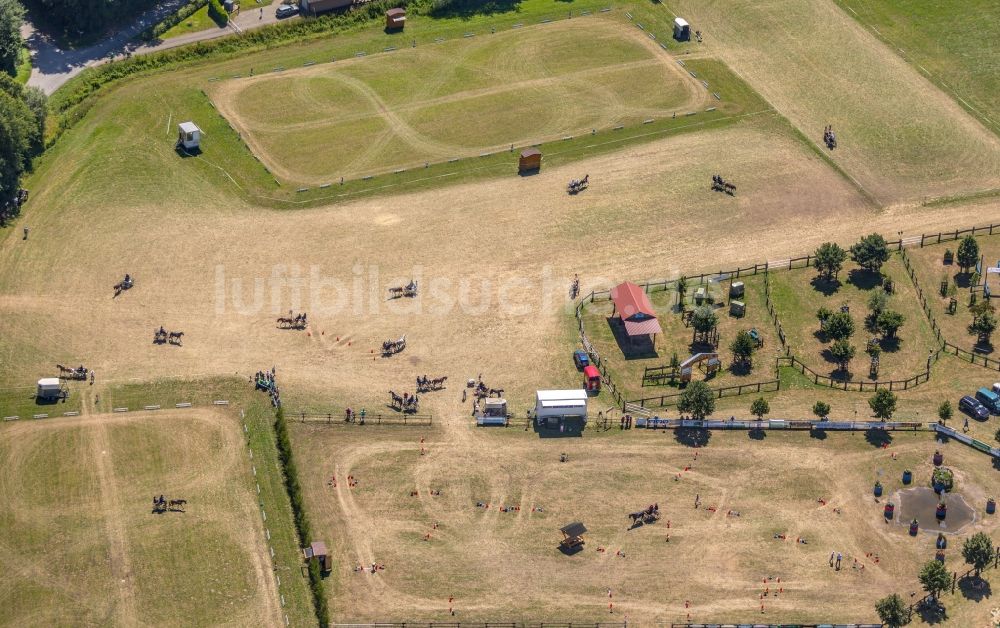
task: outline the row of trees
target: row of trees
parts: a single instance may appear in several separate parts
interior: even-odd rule
[[[865,270],[877,273],[888,260],[890,255],[888,245],[884,237],[878,234],[871,234],[864,237],[857,243],[851,246],[849,250],[851,260]],[[814,265],[826,280],[832,280],[836,278],[848,257],[848,252],[835,243],[827,242],[820,245],[814,253]]]
[[[37,88],[22,86],[6,73],[0,72],[0,210],[16,194],[22,174],[31,167],[32,158],[43,150],[47,103],[45,94]]]
[[[997,551],[988,535],[983,532],[979,532],[964,541],[962,552],[965,562],[973,568],[975,579],[980,580],[982,570],[989,566],[996,559]],[[907,625],[911,620],[910,608],[897,593],[878,600],[875,609],[881,620],[888,628],[897,628]],[[919,579],[924,590],[935,600],[952,585],[953,577],[941,562],[933,560],[925,564],[920,571]]]
[[[694,381],[689,384],[681,394],[678,401],[678,409],[680,413],[689,415],[695,419],[701,420],[711,415],[715,410],[716,393],[703,381]],[[868,400],[869,405],[875,417],[886,420],[891,419],[897,408],[898,398],[894,393],[886,389],[879,389]],[[771,412],[769,404],[765,398],[761,397],[753,401],[750,408],[751,414],[760,419]],[[811,410],[820,420],[827,420],[832,410],[828,403],[818,400]],[[1000,440],[1000,431],[997,438]]]
[[[25,0],[32,12],[32,20],[38,22],[50,34],[58,38],[73,41],[85,40],[101,34],[114,25],[123,24],[137,14],[156,5],[156,0]]]

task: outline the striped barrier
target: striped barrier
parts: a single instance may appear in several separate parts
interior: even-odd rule
[[[64,412],[62,416],[66,417],[67,416],[79,416],[80,413],[77,411],[71,411],[67,412]]]
[[[225,405],[229,405],[229,401],[227,400],[216,400],[212,402],[215,405],[223,406]]]
[[[128,412],[128,408],[126,407],[121,407],[119,408],[113,408],[112,412],[121,413]]]
[[[184,402],[175,404],[176,409],[177,408],[188,408],[192,406],[193,405],[189,402]]]
[[[5,421],[10,421],[19,420],[20,418],[19,416],[15,415],[13,416],[9,416],[3,417],[4,422]]]
[[[35,419],[42,419],[47,418],[50,416],[46,413],[41,413],[43,414],[34,414],[33,417]]]
[[[161,409],[160,405],[146,405],[148,406],[144,406],[144,410],[150,411],[153,410],[157,410]]]

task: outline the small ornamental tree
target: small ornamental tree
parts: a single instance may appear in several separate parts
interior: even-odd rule
[[[813,414],[822,420],[826,420],[829,416],[831,409],[830,405],[828,403],[821,401],[817,401],[814,405],[812,409]]]
[[[942,563],[935,560],[931,560],[924,565],[919,575],[919,579],[923,588],[927,593],[936,598],[951,585],[951,576]]]
[[[752,358],[753,354],[757,348],[757,344],[746,330],[740,330],[730,345],[730,351],[732,352],[734,362],[738,364],[750,366],[752,363]]]
[[[968,271],[976,265],[980,257],[980,251],[979,246],[975,238],[970,235],[963,238],[960,243],[957,252],[957,262],[963,273]]]
[[[951,404],[949,400],[944,400],[940,405],[938,409],[938,416],[942,421],[946,421],[951,419],[953,415],[953,409]]]
[[[964,561],[974,569],[976,578],[979,578],[981,571],[993,561],[996,551],[993,545],[991,538],[983,532],[978,532],[964,542],[962,550]]]
[[[897,396],[892,392],[887,389],[878,389],[875,393],[868,401],[870,407],[877,418],[887,420],[891,418],[896,409],[897,401]]]
[[[975,318],[968,328],[968,332],[972,335],[977,336],[977,344],[984,345],[990,344],[991,337],[997,326],[997,317],[990,311],[986,311]]]
[[[823,278],[829,281],[837,276],[847,258],[847,252],[835,243],[827,242],[821,245],[814,253],[814,265],[820,272]]]
[[[702,381],[696,381],[689,384],[687,388],[683,391],[679,399],[678,406],[678,410],[682,413],[690,414],[695,419],[700,420],[712,414],[715,408],[715,397],[714,393],[707,384]]]
[[[890,310],[884,310],[878,314],[876,321],[876,329],[887,339],[891,339],[895,338],[898,331],[905,322],[905,318],[903,314]]]
[[[851,337],[855,331],[855,324],[849,313],[845,312],[838,312],[830,315],[823,323],[821,329],[827,336],[834,340],[843,340]]]
[[[750,410],[751,414],[755,416],[759,420],[769,413],[770,410],[768,401],[762,397],[759,397],[752,402]]]
[[[887,262],[889,258],[889,252],[887,243],[883,237],[879,234],[871,234],[859,240],[859,242],[850,247],[851,259],[862,268],[871,272],[879,272],[883,264]]]
[[[875,319],[887,307],[890,295],[882,288],[875,288],[869,295],[867,302],[867,307]]]
[[[847,372],[851,360],[855,357],[856,349],[845,340],[841,339],[835,341],[831,346],[829,350],[831,355],[838,365],[839,370]]]
[[[898,594],[893,594],[877,601],[875,607],[877,613],[880,619],[887,628],[900,628],[906,625],[910,622],[910,614],[909,607]]]

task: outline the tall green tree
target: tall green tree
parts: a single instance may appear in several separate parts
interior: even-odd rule
[[[855,330],[854,322],[849,313],[845,312],[837,312],[828,316],[821,326],[822,331],[829,337],[834,340],[841,340],[849,338],[854,334]]]
[[[856,356],[856,349],[844,339],[839,339],[834,342],[829,349],[831,355],[837,363],[840,370],[844,371],[848,371],[850,361]]]
[[[980,257],[980,251],[978,243],[975,238],[970,235],[963,238],[960,243],[957,252],[957,261],[959,266],[963,272],[967,272],[976,265]]]
[[[876,611],[884,625],[888,628],[900,628],[908,624],[911,620],[909,608],[898,594],[893,594],[877,601],[875,607]]]
[[[15,75],[23,42],[19,31],[24,18],[24,9],[18,0],[0,0],[0,70],[11,75]]]
[[[951,585],[952,577],[945,568],[944,565],[936,560],[931,560],[924,565],[919,575],[919,579],[924,590],[929,594],[936,598]]]
[[[966,563],[973,567],[977,579],[980,575],[981,571],[993,561],[996,554],[996,550],[993,545],[991,538],[986,534],[982,532],[978,532],[964,542],[962,550],[962,554]]]
[[[938,414],[939,418],[943,421],[947,421],[951,419],[953,415],[953,408],[951,402],[948,400],[944,400],[940,405],[938,409]]]
[[[876,328],[885,338],[890,339],[895,338],[898,331],[904,324],[905,318],[903,314],[890,310],[884,310],[876,317]]]
[[[847,258],[847,252],[835,243],[827,242],[820,245],[814,253],[814,265],[820,272],[824,279],[831,280],[837,276]]]
[[[695,419],[701,420],[713,413],[715,408],[715,394],[705,382],[701,381],[696,381],[690,383],[680,396],[678,404],[678,410],[682,413],[690,414]]]
[[[5,201],[13,197],[19,186],[20,177],[29,168],[33,143],[37,135],[37,120],[23,100],[14,97],[0,89],[0,201]]]
[[[990,311],[986,311],[975,318],[968,328],[968,332],[972,335],[976,335],[978,344],[984,345],[989,344],[992,335],[996,329],[998,322],[996,316]]]
[[[738,364],[747,365],[752,365],[752,357],[757,348],[757,344],[746,330],[740,330],[730,345],[730,350],[733,355],[734,362]]]
[[[696,333],[704,338],[708,336],[718,326],[718,317],[714,309],[710,306],[704,305],[695,309],[692,315],[691,323]]]
[[[887,389],[878,389],[868,401],[870,407],[877,418],[883,419],[887,420],[891,418],[896,409],[897,403],[897,396],[892,392]]]
[[[871,234],[864,237],[857,243],[851,246],[850,251],[852,260],[864,269],[873,272],[879,272],[883,264],[889,260],[889,252],[886,240],[879,234]]]

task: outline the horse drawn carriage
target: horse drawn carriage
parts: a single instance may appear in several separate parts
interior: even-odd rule
[[[385,340],[382,344],[382,356],[387,357],[399,353],[405,349],[406,345],[406,336],[405,334],[397,340]]]
[[[636,527],[640,525],[655,523],[661,517],[658,504],[651,504],[646,509],[630,513],[628,515],[632,523],[632,527]]]
[[[116,283],[113,287],[114,293],[114,297],[119,296],[123,291],[128,290],[132,288],[134,284],[133,280],[130,274],[126,273],[122,281]]]
[[[589,187],[589,173],[581,180],[573,179],[567,184],[567,193],[571,195],[575,195]]]
[[[284,329],[291,329],[300,330],[305,329],[308,324],[306,313],[300,313],[293,316],[293,312],[289,311],[289,317],[279,317],[276,322],[279,328]]]
[[[733,183],[722,178],[721,175],[713,175],[712,180],[712,190],[722,192],[734,197],[736,191],[736,187]]]
[[[418,283],[414,280],[412,280],[404,286],[390,287],[388,290],[390,294],[390,299],[393,299],[403,297],[415,297],[418,293]]]
[[[59,379],[69,380],[84,381],[88,378],[89,370],[82,365],[78,367],[67,367],[60,364],[56,364],[59,371]]]

